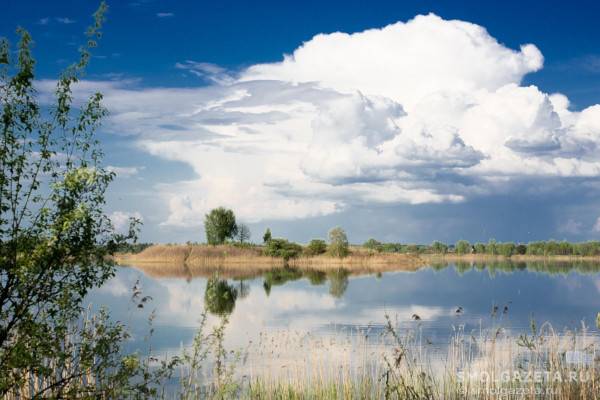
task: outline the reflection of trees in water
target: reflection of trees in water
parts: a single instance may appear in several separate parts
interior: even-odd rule
[[[249,295],[250,291],[250,286],[246,283],[245,283],[243,279],[240,279],[238,284],[237,285],[237,290],[239,297],[239,298],[243,299],[245,298]]]
[[[498,272],[509,273],[526,270],[552,275],[562,274],[566,275],[572,272],[576,272],[582,274],[595,274],[600,272],[600,263],[591,261],[556,261],[550,260],[528,261],[495,260],[486,262],[472,262],[458,261],[454,263],[454,268],[460,275],[474,269],[480,271],[487,270],[489,275],[493,278]],[[451,265],[449,264],[434,264],[432,268],[439,270]]]
[[[328,279],[330,283],[329,293],[333,296],[338,298],[342,296],[348,287],[348,279],[350,272],[344,269],[338,269],[327,273],[323,271],[315,270],[307,270],[303,271],[297,268],[286,267],[271,270],[263,274],[263,286],[266,294],[269,296],[273,286],[277,286],[306,277],[312,285],[323,285]]]
[[[337,298],[341,298],[345,292],[348,286],[348,280],[349,272],[343,269],[339,269],[334,271],[327,274],[330,284],[329,293],[333,296]]]
[[[325,272],[316,270],[309,270],[305,272],[305,275],[308,279],[312,286],[313,285],[320,285],[324,284],[327,278]]]
[[[268,297],[271,291],[272,286],[282,285],[289,281],[294,281],[300,279],[303,275],[302,271],[296,268],[286,267],[268,271],[263,274],[263,280],[264,278],[263,286]]]
[[[221,315],[221,316],[230,314],[233,310],[235,306],[235,302],[238,296],[238,292],[235,287],[231,285],[225,280],[219,279],[219,277],[215,275],[207,281],[204,298],[206,310],[215,315]]]

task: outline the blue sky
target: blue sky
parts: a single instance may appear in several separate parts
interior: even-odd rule
[[[131,0],[111,1],[105,33],[81,93],[98,86],[105,92],[112,117],[101,134],[109,163],[119,175],[110,193],[110,210],[117,222],[129,215],[142,215],[145,225],[141,239],[164,242],[202,239],[202,212],[220,203],[233,208],[251,228],[256,241],[268,225],[279,235],[302,241],[325,236],[330,226],[343,225],[354,243],[372,236],[389,241],[416,242],[468,240],[600,239],[599,170],[596,145],[600,143],[599,112],[593,106],[600,102],[600,57],[596,25],[600,7],[596,2],[436,2],[359,2],[233,2]],[[0,16],[0,35],[12,38],[17,24],[29,29],[35,38],[39,79],[52,79],[74,57],[96,3],[92,1],[5,1]],[[288,63],[276,64],[306,42],[310,43]],[[339,32],[359,34],[348,38],[329,34]],[[400,21],[399,29],[383,28]]]

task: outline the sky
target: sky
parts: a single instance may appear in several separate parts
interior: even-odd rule
[[[277,236],[302,242],[324,237],[332,226],[343,226],[353,244],[373,237],[383,241],[428,243],[434,240],[523,241],[546,239],[588,240],[600,238],[600,57],[597,25],[600,9],[598,2],[560,2],[402,1],[301,1],[205,1],[111,0],[102,39],[85,78],[74,91],[79,99],[99,90],[110,113],[98,135],[106,152],[106,165],[118,175],[109,192],[108,212],[119,230],[132,215],[144,220],[140,241],[164,242],[205,241],[202,223],[205,212],[220,205],[234,209],[239,221],[249,224],[253,240],[259,242],[267,226]],[[38,89],[42,95],[52,92],[57,74],[74,59],[97,2],[85,0],[61,1],[1,0],[0,34],[14,41],[17,25],[30,30],[36,43]]]

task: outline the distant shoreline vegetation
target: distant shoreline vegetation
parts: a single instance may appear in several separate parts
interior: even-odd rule
[[[600,241],[589,241],[577,243],[553,240],[524,243],[510,242],[501,242],[491,239],[486,243],[481,242],[471,243],[465,240],[459,240],[454,245],[436,241],[429,244],[407,244],[395,242],[381,242],[372,238],[360,245],[351,245],[344,230],[337,226],[329,231],[327,241],[322,238],[315,238],[304,244],[295,243],[285,238],[275,238],[268,227],[259,244],[250,242],[251,232],[247,225],[237,221],[233,211],[219,206],[205,215],[204,227],[208,245],[215,247],[226,246],[220,254],[207,250],[205,255],[222,257],[241,256],[240,252],[232,249],[246,249],[244,256],[263,257],[281,259],[285,262],[301,258],[327,257],[342,259],[355,256],[367,256],[391,254],[422,255],[442,255],[452,257],[473,257],[490,256],[527,258],[552,257],[600,257]],[[162,244],[141,243],[123,245],[119,252],[125,254],[144,254],[151,258],[157,256],[157,251],[145,251],[162,246],[183,246],[179,244]],[[200,242],[187,242],[186,246],[203,246]]]

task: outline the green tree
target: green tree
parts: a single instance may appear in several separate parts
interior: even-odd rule
[[[468,254],[471,252],[471,246],[468,241],[462,240],[460,240],[456,243],[455,248],[456,254],[461,254],[459,255]]]
[[[242,244],[246,242],[250,239],[251,235],[251,234],[250,230],[248,226],[244,224],[239,224],[237,230],[237,238],[240,244]]]
[[[448,250],[448,246],[447,245],[443,243],[438,241],[434,241],[431,246],[432,251],[436,254],[446,254]]]
[[[272,239],[272,235],[270,230],[271,229],[267,228],[263,236],[263,243],[267,243]]]
[[[238,230],[234,213],[232,210],[220,207],[210,211],[205,217],[204,225],[207,241],[209,244],[214,245],[223,244],[228,239],[232,239],[237,234]]]
[[[309,256],[314,256],[324,254],[327,250],[327,245],[325,241],[320,239],[314,239],[310,241],[305,250],[305,254]]]
[[[485,244],[481,243],[477,243],[474,245],[475,253],[478,254],[485,254],[486,252],[486,248]]]
[[[87,319],[83,317],[83,300],[90,290],[101,285],[114,275],[115,268],[110,256],[129,239],[135,237],[138,221],[132,220],[127,235],[117,234],[104,209],[106,190],[115,175],[102,165],[103,153],[95,135],[107,111],[102,105],[102,94],[97,92],[80,102],[74,102],[73,87],[80,79],[91,58],[91,50],[96,46],[107,7],[103,2],[95,15],[94,24],[87,30],[87,44],[80,49],[79,60],[67,68],[56,82],[54,95],[41,104],[35,88],[35,63],[31,50],[32,39],[27,31],[18,28],[19,43],[15,52],[6,39],[0,39],[0,398],[120,398],[130,383],[129,378],[139,367],[138,359],[120,354],[120,345],[128,336],[121,325],[110,323],[105,311]],[[26,387],[25,396],[19,391]]]
[[[493,255],[497,255],[498,253],[498,245],[495,239],[491,239],[488,242],[487,246],[486,244],[486,253]]]
[[[331,256],[343,258],[349,254],[349,243],[345,232],[341,227],[337,227],[330,230],[328,235],[329,239],[329,244],[328,251]]]

